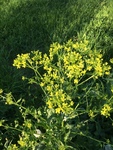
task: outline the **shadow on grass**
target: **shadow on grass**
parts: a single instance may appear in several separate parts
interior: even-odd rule
[[[66,41],[67,40],[73,36],[76,36],[79,31],[83,28],[85,23],[89,22],[92,17],[93,17],[95,8],[95,7],[99,5],[93,2],[93,6],[92,4],[92,0],[90,0],[91,2],[86,3],[85,0],[82,4],[82,1],[67,0],[57,1],[46,0],[40,1],[42,0],[36,0],[28,1],[24,0],[26,1],[15,2],[14,4],[9,2],[8,6],[6,8],[6,12],[4,7],[5,14],[3,12],[1,28],[2,26],[2,44],[1,48],[6,51],[11,51],[10,55],[11,59],[14,59],[17,54],[22,52],[22,53],[30,51],[30,50],[39,49],[45,53],[48,49],[50,44],[55,41],[62,42]]]

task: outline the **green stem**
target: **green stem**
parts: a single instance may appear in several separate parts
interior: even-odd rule
[[[100,142],[104,144],[108,144],[108,143],[94,138],[90,136],[88,136],[82,133],[78,133],[78,135],[86,137],[90,139],[99,143],[100,143]],[[113,146],[113,145],[109,144],[112,146]]]
[[[23,131],[21,130],[13,127],[2,125],[2,127],[4,127],[6,129],[10,129],[15,130],[21,132]]]
[[[91,76],[84,81],[79,84],[78,85],[78,86],[81,85],[94,77],[94,75]]]

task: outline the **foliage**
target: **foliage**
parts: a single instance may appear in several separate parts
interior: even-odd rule
[[[113,100],[112,87],[109,87],[110,92],[108,95],[107,90],[104,86],[103,82],[112,79],[111,68],[107,62],[103,62],[102,53],[96,50],[92,51],[89,46],[88,41],[79,41],[77,42],[70,40],[64,44],[54,43],[52,44],[49,51],[49,54],[43,54],[39,51],[31,51],[31,53],[22,54],[18,54],[16,59],[14,61],[13,66],[16,66],[18,69],[23,68],[28,68],[33,70],[34,74],[32,77],[22,76],[22,80],[27,80],[31,84],[35,84],[40,85],[43,93],[43,99],[45,104],[37,109],[33,106],[24,107],[24,99],[20,99],[16,101],[13,97],[11,93],[6,94],[1,96],[6,105],[15,105],[19,110],[21,114],[23,120],[21,124],[16,118],[12,124],[8,125],[5,119],[1,120],[1,127],[3,127],[7,130],[16,130],[18,135],[18,139],[15,143],[13,139],[7,139],[5,145],[8,150],[13,149],[46,149],[51,150],[82,149],[90,149],[94,140],[95,144],[95,149],[100,149],[103,145],[107,144],[107,140],[112,146],[112,142],[106,134],[104,136],[100,141],[99,134],[95,135],[93,133],[91,124],[98,124],[98,128],[97,132],[101,132],[101,128],[97,121],[99,117],[100,120],[109,119],[109,124],[112,129],[113,120],[112,116],[113,106]],[[84,141],[89,140],[88,145],[85,141],[85,146],[80,144],[81,139]],[[112,64],[112,59],[110,61]],[[1,93],[3,92],[1,89]]]
[[[111,0],[107,1],[105,0],[100,3],[101,6],[97,13],[95,13],[94,17],[91,19],[89,24],[86,24],[82,31],[79,34],[80,40],[81,38],[83,39],[90,40],[90,43],[92,48],[101,49],[105,57],[104,59],[108,61],[109,59],[113,57],[112,49],[113,43],[113,36],[112,38],[113,30],[113,12],[113,1]]]
[[[113,55],[112,51],[113,43],[112,35],[113,31],[113,1],[111,0],[62,0],[29,0],[0,0],[0,7],[1,21],[0,26],[1,30],[0,43],[0,123],[0,149],[50,149],[57,149],[61,150],[65,149],[86,150],[91,149],[104,150],[111,150],[113,143],[113,68]],[[14,59],[14,64],[18,69],[12,66],[13,61]],[[38,49],[41,51],[30,51]]]

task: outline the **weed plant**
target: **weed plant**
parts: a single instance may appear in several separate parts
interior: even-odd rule
[[[94,149],[101,150],[105,149],[110,150],[113,144],[113,90],[113,73],[112,32],[113,30],[112,25],[113,19],[112,15],[113,11],[113,4],[112,0],[88,0],[76,0],[78,1],[70,0],[54,1],[48,0],[8,0],[1,0],[1,9],[0,10],[1,18],[0,29],[1,27],[0,46],[0,94],[0,149],[6,149],[10,150],[15,149],[28,149],[63,150],[67,149],[82,150]],[[38,49],[41,51],[33,51]],[[13,67],[12,64],[18,68]],[[81,141],[83,142],[81,146]]]
[[[22,54],[18,54],[16,59],[14,61],[13,66],[17,66],[17,69],[24,68],[28,68],[33,70],[34,74],[32,77],[22,76],[22,80],[27,80],[29,84],[34,84],[38,85],[42,89],[44,105],[36,109],[35,106],[25,105],[25,100],[21,98],[17,100],[13,97],[11,93],[4,93],[1,89],[1,98],[4,103],[9,106],[13,105],[18,108],[21,115],[21,123],[18,117],[12,122],[6,123],[8,122],[4,119],[1,120],[0,125],[6,130],[7,134],[11,134],[10,131],[14,132],[14,135],[7,137],[4,147],[9,150],[12,149],[34,149],[57,150],[81,149],[85,150],[93,148],[100,149],[108,144],[111,146],[113,146],[111,136],[107,135],[109,130],[104,129],[107,127],[100,123],[104,123],[105,119],[108,120],[107,126],[109,126],[111,132],[113,129],[112,125],[113,123],[112,113],[113,109],[113,90],[112,83],[110,87],[109,86],[110,93],[107,93],[106,89],[102,81],[107,81],[111,84],[110,80],[112,80],[111,67],[107,62],[103,62],[102,54],[96,50],[92,51],[88,45],[88,41],[72,42],[74,41],[70,40],[68,42],[62,45],[58,43],[53,43],[50,48],[49,55],[43,54],[39,51],[31,51],[31,53]],[[93,126],[97,127],[96,131],[94,132]],[[111,65],[113,62],[113,57],[110,61]],[[16,143],[14,137],[18,136]],[[80,144],[81,140],[84,141],[82,145]],[[39,71],[44,70],[43,74]]]

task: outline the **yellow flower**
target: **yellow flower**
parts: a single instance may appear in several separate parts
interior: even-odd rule
[[[18,143],[21,147],[25,147],[26,146],[26,142],[23,141],[21,137],[19,141],[18,142]]]
[[[31,129],[32,125],[31,120],[26,120],[23,125],[28,128]]]
[[[61,79],[60,77],[60,81],[63,85],[64,81],[64,77],[62,77]]]
[[[18,54],[16,59],[14,61],[13,66],[17,67],[17,69],[22,68],[20,67],[26,68],[27,64],[27,61],[29,61],[29,63],[33,63],[32,62],[30,58],[30,54],[28,53],[24,54],[20,54],[22,55]]]
[[[1,90],[0,88],[0,94],[4,93],[3,92],[2,88]]]
[[[31,129],[32,125],[29,121],[27,124],[26,124],[29,129]]]
[[[110,116],[111,107],[107,104],[104,104],[104,106],[101,111],[101,115],[105,116],[106,118]]]
[[[106,71],[105,74],[108,75],[111,73],[108,71]]]
[[[41,88],[42,87],[46,84],[42,82],[40,84]]]
[[[13,94],[9,93],[7,94],[6,95],[6,104],[10,105],[14,104],[12,95]]]
[[[48,74],[51,74],[52,70],[52,67],[49,67],[48,70]]]
[[[78,79],[74,79],[74,83],[77,84],[78,84]]]
[[[111,88],[111,92],[113,93],[113,85]]]
[[[2,126],[5,121],[6,120],[0,120],[0,128]]]
[[[52,89],[51,85],[48,85],[46,88],[47,91],[50,92],[52,91]]]
[[[113,64],[113,58],[109,60],[111,61],[110,62]]]
[[[27,79],[26,78],[25,76],[22,76],[22,79],[23,81]]]
[[[70,106],[73,106],[74,104],[74,102],[72,100],[70,103]]]
[[[89,117],[93,118],[94,117],[94,113],[91,109],[89,112]]]
[[[78,49],[80,45],[79,45],[78,41],[77,43],[72,45],[74,49]]]
[[[58,113],[58,115],[61,111],[62,113],[62,108],[60,107],[55,109],[56,113]]]
[[[18,146],[17,148],[16,144],[13,144],[12,149],[14,150],[18,150]]]
[[[47,102],[45,103],[47,104],[49,109],[53,108],[53,105],[51,101],[50,100]]]

